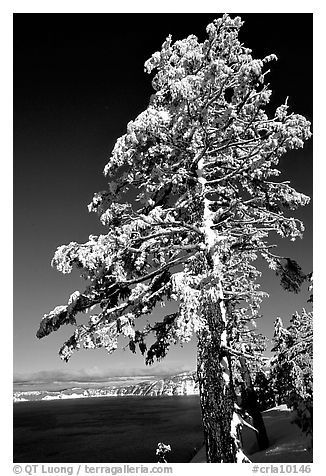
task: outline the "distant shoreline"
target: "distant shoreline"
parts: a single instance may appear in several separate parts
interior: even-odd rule
[[[151,395],[146,395],[124,394],[122,395],[116,394],[114,395],[110,395],[86,396],[82,395],[82,396],[61,397],[55,398],[57,397],[50,398],[32,399],[28,400],[28,399],[13,400],[14,404],[26,403],[41,402],[58,401],[65,400],[83,399],[114,398],[146,398],[144,397],[156,398],[183,397],[200,396],[197,394],[192,394],[186,395],[188,394],[179,395],[173,394]]]

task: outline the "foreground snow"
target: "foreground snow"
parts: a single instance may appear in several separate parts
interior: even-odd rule
[[[301,432],[297,425],[291,422],[293,417],[291,411],[284,405],[280,405],[264,412],[263,416],[270,443],[270,447],[263,451],[258,451],[258,448],[255,435],[253,431],[246,428],[243,431],[243,442],[245,452],[252,462],[285,463],[307,463],[312,462],[312,451],[309,450],[309,441]],[[190,462],[195,463],[206,463],[205,447],[203,447]]]

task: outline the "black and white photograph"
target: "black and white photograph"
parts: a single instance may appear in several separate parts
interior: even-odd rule
[[[313,13],[288,13],[245,13],[225,13],[217,4],[209,12],[147,13],[54,13],[13,12],[13,463],[20,469],[32,464],[66,465],[73,464],[157,464],[157,472],[169,472],[174,463],[249,463],[253,465],[287,464],[295,472],[309,472],[313,453]]]

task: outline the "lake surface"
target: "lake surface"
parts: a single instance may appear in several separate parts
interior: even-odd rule
[[[132,463],[149,463],[158,461],[155,454],[158,441],[171,445],[170,462],[188,462],[203,443],[203,438],[199,400],[198,396],[168,396],[163,397],[110,397],[64,400],[24,402],[14,404],[14,449],[13,462],[18,463],[40,462],[75,463],[81,462],[98,463]]]

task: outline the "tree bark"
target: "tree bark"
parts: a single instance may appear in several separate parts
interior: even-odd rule
[[[206,455],[208,463],[233,463],[237,462],[237,449],[234,438],[231,433],[231,425],[234,409],[234,396],[228,366],[228,362],[223,351],[221,340],[225,325],[219,303],[208,300],[205,306],[205,320],[207,324],[198,334],[197,372],[199,384],[203,427],[206,446]]]
[[[256,435],[259,448],[261,450],[268,448],[269,442],[264,422],[259,407],[256,393],[251,380],[250,372],[248,366],[244,357],[240,358],[241,371],[244,384],[244,400],[243,404],[244,408],[252,418],[254,428],[257,430]]]

